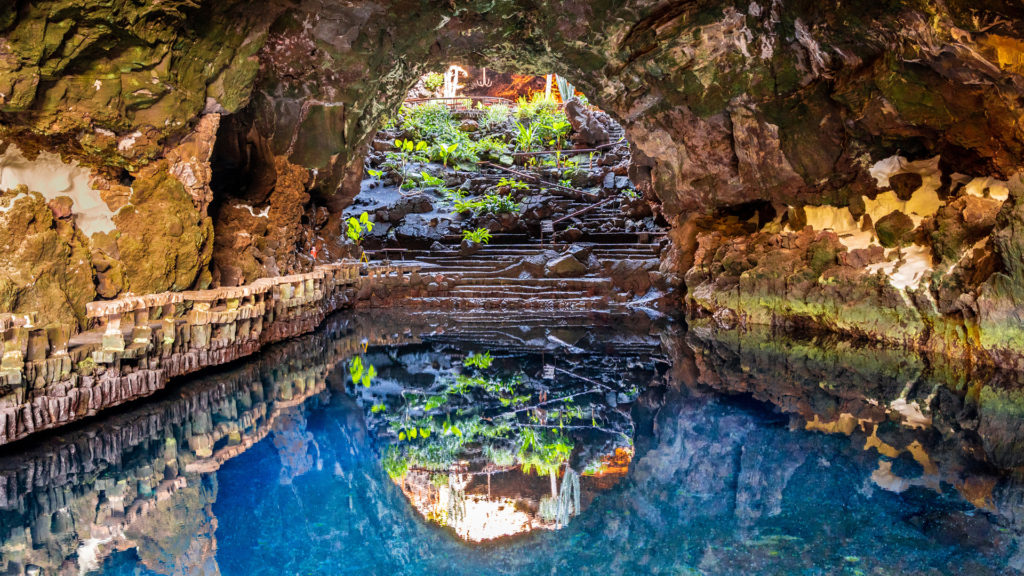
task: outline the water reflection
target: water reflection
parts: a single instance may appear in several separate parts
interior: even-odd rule
[[[456,324],[424,316],[391,318],[379,315],[332,318],[320,333],[273,348],[258,359],[193,381],[154,400],[0,455],[0,574],[554,574],[1012,574],[1023,568],[1024,492],[1020,477],[1022,388],[1012,375],[972,372],[963,367],[842,342],[790,340],[775,334],[683,330],[637,318],[539,318],[480,323],[470,317]],[[353,359],[376,372],[368,386],[352,384]],[[468,359],[487,353],[489,366]],[[545,366],[556,366],[555,378],[545,378]]]
[[[348,368],[374,437],[388,443],[383,459],[385,470],[424,518],[450,528],[463,539],[476,542],[543,529],[562,528],[590,502],[596,490],[610,488],[625,470],[631,457],[634,431],[629,408],[642,390],[661,377],[657,365],[667,366],[656,339],[637,340],[631,348],[609,356],[595,334],[579,334],[572,345],[558,337],[553,345],[541,330],[535,335],[543,353],[508,350],[481,350],[479,342],[428,337],[428,344],[376,351],[353,359]],[[368,383],[361,372],[372,371],[376,376]]]

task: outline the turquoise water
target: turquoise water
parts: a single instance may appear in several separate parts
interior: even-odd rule
[[[330,343],[362,337],[358,323],[337,320],[316,339],[305,340],[264,360],[205,377],[147,405],[0,458],[8,479],[0,525],[6,533],[28,533],[26,552],[9,536],[3,549],[9,574],[35,566],[107,574],[709,574],[1017,574],[1024,494],[1013,476],[960,449],[972,441],[965,432],[906,425],[898,416],[829,433],[809,429],[800,405],[818,405],[817,423],[848,412],[864,422],[879,398],[859,397],[851,389],[825,397],[794,391],[820,377],[802,363],[801,381],[766,382],[752,361],[690,338],[677,327],[620,319],[604,325],[592,318],[567,320],[507,326],[413,327],[384,346],[369,345],[342,361],[324,352]],[[472,542],[473,503],[500,501],[533,523],[513,536]],[[554,457],[555,477],[505,462],[504,447],[520,460],[532,453],[516,450],[539,425],[572,449],[568,455]],[[563,525],[547,512],[578,472],[580,505]],[[457,493],[466,501],[460,514],[447,505],[414,507],[413,496]],[[757,392],[735,390],[740,379],[786,393],[775,404],[755,399]],[[355,356],[377,373],[368,387],[353,384],[350,369]],[[56,445],[80,447],[58,475],[52,469]],[[631,454],[627,472],[602,469],[602,456]],[[466,366],[466,356],[487,351],[493,360],[486,369]],[[307,380],[282,394],[280,381],[299,374]],[[398,440],[413,422],[431,435]],[[197,437],[215,437],[209,458]],[[551,399],[574,395],[570,412]],[[32,462],[35,480],[13,473]],[[545,366],[558,367],[553,378],[544,378]],[[936,397],[930,385],[918,394]],[[110,449],[98,456],[97,441]]]

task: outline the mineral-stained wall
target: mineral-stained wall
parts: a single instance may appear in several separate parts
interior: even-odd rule
[[[343,254],[339,213],[355,192],[365,147],[378,126],[426,69],[453,60],[506,72],[562,74],[624,125],[634,148],[633,179],[672,224],[672,247],[663,254],[663,271],[672,273],[689,310],[731,326],[756,323],[821,328],[1007,364],[1024,352],[1024,218],[1020,169],[1024,152],[1024,7],[1010,0],[853,2],[789,0],[725,1],[493,0],[339,2],[330,0],[71,2],[18,0],[0,8],[0,139],[26,159],[88,168],[90,194],[56,194],[61,189],[11,189],[0,203],[1,217],[31,209],[35,217],[18,220],[19,257],[0,255],[2,310],[41,309],[46,320],[78,318],[91,297],[242,282],[261,275],[307,270],[314,245],[326,259]],[[99,198],[113,216],[113,228],[94,232],[97,210],[81,198]]]

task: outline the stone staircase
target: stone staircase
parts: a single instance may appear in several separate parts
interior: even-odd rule
[[[460,246],[461,236],[446,237],[441,248],[369,252],[372,258],[390,257],[416,263],[425,277],[430,278],[426,294],[405,299],[404,304],[424,309],[461,310],[607,310],[628,305],[643,295],[624,289],[610,271],[617,263],[628,262],[642,274],[657,270],[664,232],[660,230],[629,230],[618,200],[614,199],[608,203],[554,224],[554,233],[541,234],[541,226],[528,224],[529,233],[495,233],[489,244],[470,249]],[[562,198],[550,201],[554,220],[600,202]],[[551,270],[551,263],[565,256],[570,251],[582,253],[583,266],[570,263],[571,272]],[[571,227],[578,230],[573,241],[566,241],[565,231]]]

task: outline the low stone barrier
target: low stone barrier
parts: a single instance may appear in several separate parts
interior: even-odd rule
[[[417,264],[380,265],[348,261],[318,266],[309,273],[262,279],[244,286],[124,297],[115,300],[94,302],[86,305],[90,328],[76,335],[69,325],[36,326],[35,315],[0,314],[0,340],[3,344],[3,357],[0,363],[0,445],[96,414],[102,410],[154,393],[165,386],[169,379],[248,356],[268,344],[314,330],[330,312],[359,304],[384,304],[421,291],[424,284]]]

